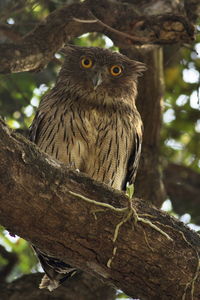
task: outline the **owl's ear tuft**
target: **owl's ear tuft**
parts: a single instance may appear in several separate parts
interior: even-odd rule
[[[141,62],[132,60],[132,64],[133,70],[137,78],[138,77],[143,75],[143,74],[147,69],[147,68],[145,64]]]
[[[58,51],[60,52],[60,53],[66,56],[73,52],[79,48],[80,48],[80,47],[73,45],[69,44],[67,45]]]

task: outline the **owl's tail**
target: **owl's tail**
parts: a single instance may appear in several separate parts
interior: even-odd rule
[[[41,282],[39,286],[40,289],[46,288],[50,291],[52,291],[58,287],[60,285],[66,280],[76,274],[78,270],[75,268],[70,266],[70,265],[63,262],[58,259],[49,256],[45,254],[38,249],[33,246],[34,249],[42,266],[42,267],[46,274],[43,277]]]
[[[59,281],[55,280],[52,280],[45,274],[43,277],[39,286],[40,289],[46,288],[50,291],[52,291],[57,288],[60,284]]]
[[[42,289],[46,288],[50,291],[52,291],[58,287],[66,280],[70,277],[74,275],[77,272],[75,271],[74,271],[69,274],[69,273],[66,275],[57,273],[55,277],[52,279],[50,279],[47,275],[47,274],[44,275],[39,286],[40,289]]]

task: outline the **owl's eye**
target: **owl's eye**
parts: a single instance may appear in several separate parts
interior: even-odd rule
[[[84,68],[88,69],[92,67],[93,66],[93,62],[91,58],[85,57],[84,56],[81,60],[81,66]]]
[[[111,76],[112,75],[116,77],[119,76],[122,72],[123,70],[121,66],[119,65],[113,65],[110,69]]]

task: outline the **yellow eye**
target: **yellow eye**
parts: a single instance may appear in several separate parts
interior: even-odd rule
[[[81,60],[81,65],[83,68],[87,68],[88,69],[92,67],[93,66],[93,62],[91,58],[85,57],[84,56]]]
[[[123,71],[121,66],[119,65],[113,65],[110,69],[110,71],[111,75],[115,76],[119,76],[122,72]]]

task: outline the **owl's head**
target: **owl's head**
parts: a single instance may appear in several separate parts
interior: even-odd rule
[[[64,49],[63,53],[64,53],[66,57],[65,62],[61,70],[60,75],[62,79],[66,78],[69,83],[75,85],[76,87],[80,87],[83,91],[87,91],[99,93],[105,92],[109,95],[118,94],[123,90],[123,91],[132,89],[136,84],[138,75],[139,76],[143,74],[141,73],[147,69],[144,64],[140,62],[132,60],[125,56],[119,53],[97,47],[84,47],[72,46],[70,45]]]

